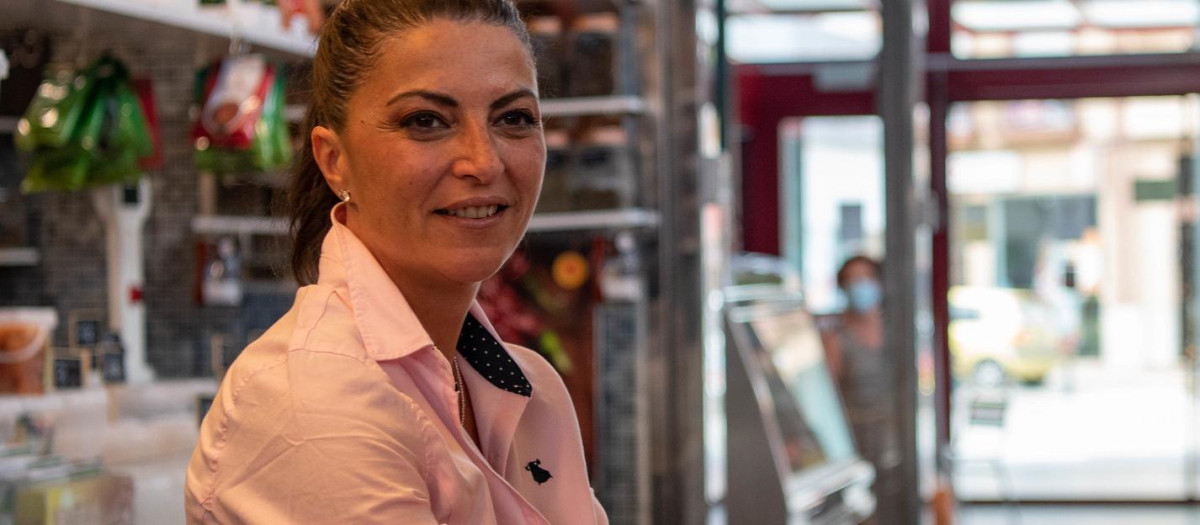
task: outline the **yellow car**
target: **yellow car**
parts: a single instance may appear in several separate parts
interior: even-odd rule
[[[952,287],[949,296],[950,315],[949,342],[954,374],[960,381],[969,381],[982,386],[997,386],[1013,380],[1029,383],[1040,383],[1059,362],[1070,346],[1059,327],[1061,318],[1053,308],[1027,290],[986,287],[960,287]]]

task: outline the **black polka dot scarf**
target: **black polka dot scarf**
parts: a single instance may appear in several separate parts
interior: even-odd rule
[[[460,334],[457,345],[457,351],[474,369],[498,388],[527,397],[531,397],[532,387],[528,380],[500,342],[472,315],[468,313]]]

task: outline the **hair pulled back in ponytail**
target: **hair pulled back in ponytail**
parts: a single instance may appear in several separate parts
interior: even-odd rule
[[[292,240],[291,267],[295,279],[301,286],[317,282],[321,244],[331,225],[330,210],[339,200],[328,185],[312,153],[311,130],[318,125],[341,132],[345,123],[346,104],[371,69],[383,41],[438,19],[494,24],[510,29],[529,49],[530,43],[527,30],[511,0],[344,0],[332,13],[321,30],[312,70],[310,101],[303,128],[304,144],[293,169],[286,202]]]

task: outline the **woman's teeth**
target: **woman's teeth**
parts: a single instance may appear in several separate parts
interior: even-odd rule
[[[479,219],[489,217],[496,214],[500,207],[497,205],[490,205],[492,206],[470,207],[445,211],[447,215],[471,219]]]

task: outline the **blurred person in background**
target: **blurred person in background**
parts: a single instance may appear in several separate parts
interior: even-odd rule
[[[895,501],[899,488],[896,482],[900,460],[892,399],[895,392],[893,374],[885,348],[884,327],[882,311],[883,291],[881,263],[863,254],[846,259],[836,275],[837,285],[846,298],[846,308],[823,324],[822,337],[830,370],[838,386],[859,454],[876,468],[874,490],[878,504],[876,516],[867,523],[880,523],[879,517],[889,515],[887,501]]]

